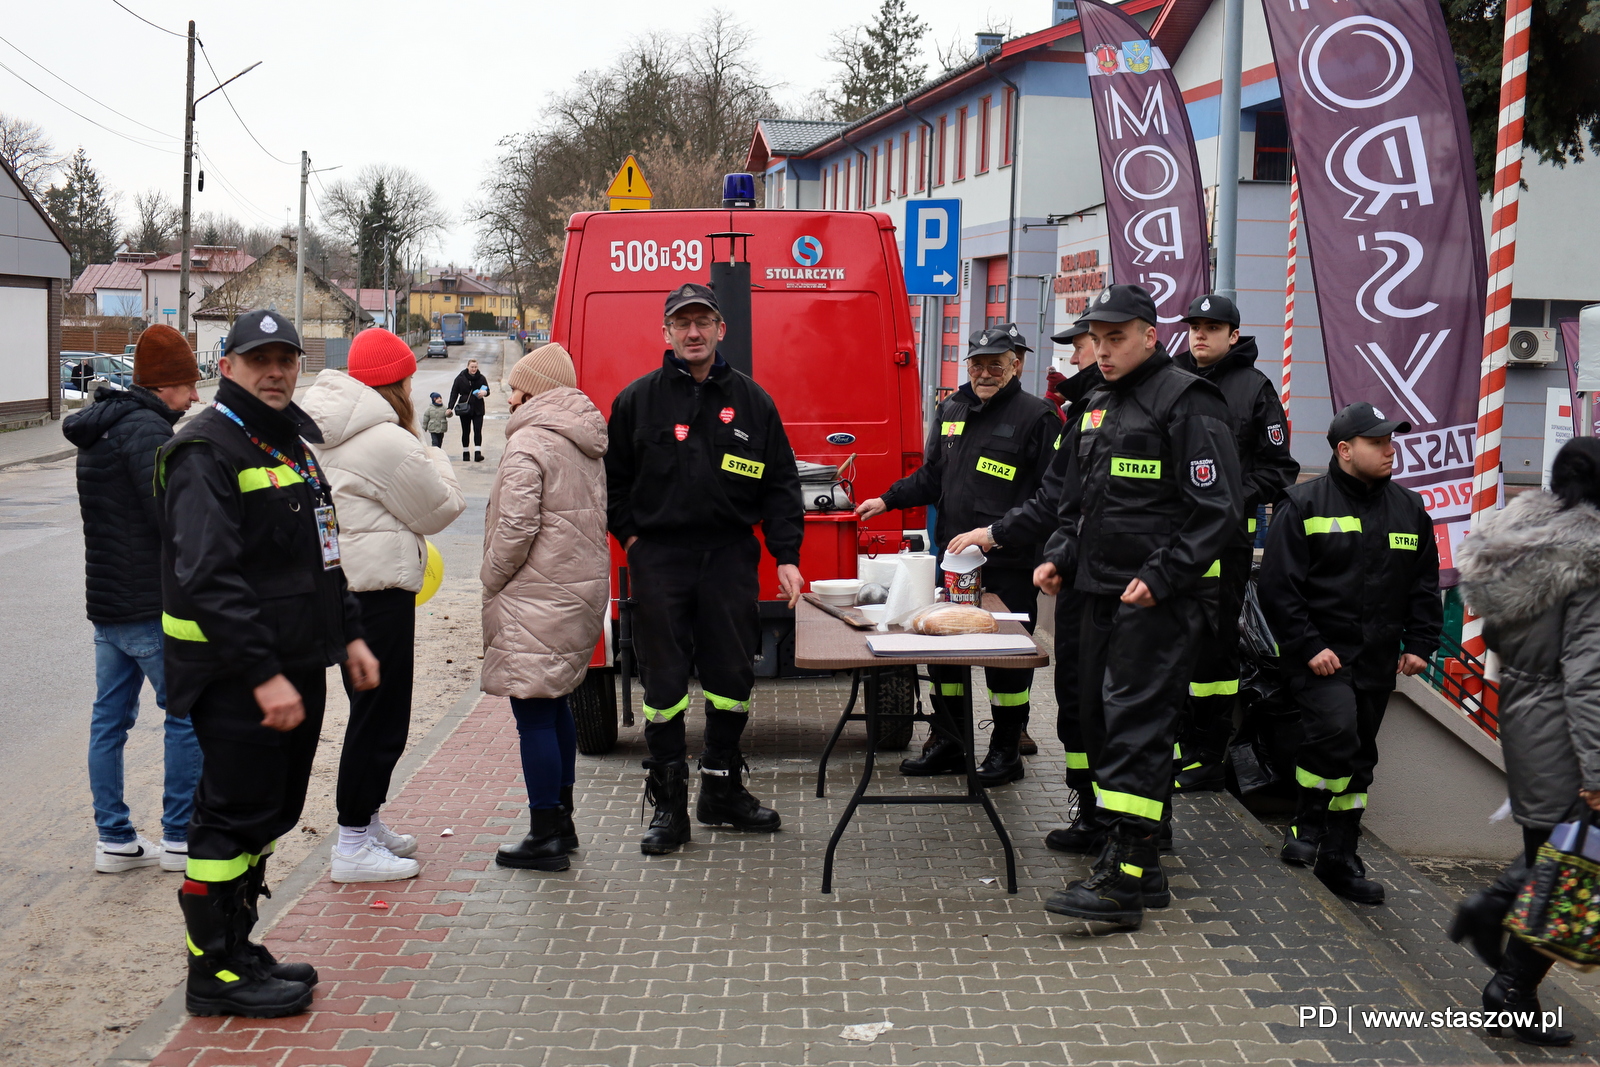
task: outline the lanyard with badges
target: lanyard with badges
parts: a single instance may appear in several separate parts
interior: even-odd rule
[[[306,467],[302,466],[278,449],[255,436],[246,426],[241,418],[221,401],[213,401],[212,406],[238,426],[258,448],[294,472],[310,486],[314,495],[324,496],[325,487],[318,468],[309,451],[305,450]],[[332,503],[317,506],[314,511],[324,571],[339,567],[341,560],[338,539],[338,526]]]

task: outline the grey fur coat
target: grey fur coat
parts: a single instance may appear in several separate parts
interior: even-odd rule
[[[1513,815],[1522,826],[1548,828],[1560,822],[1577,799],[1579,788],[1600,789],[1600,512],[1586,504],[1563,510],[1559,499],[1546,492],[1526,492],[1465,539],[1457,556],[1465,600],[1485,621],[1486,642],[1501,658],[1499,721]]]

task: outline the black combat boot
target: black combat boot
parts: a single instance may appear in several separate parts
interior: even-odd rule
[[[1020,738],[1025,722],[1001,717],[1001,712],[997,710],[993,723],[987,755],[977,769],[977,774],[980,784],[989,788],[1021,780],[1025,777],[1025,767],[1019,751]]]
[[[187,879],[179,891],[179,902],[185,921],[188,950],[186,1008],[194,1016],[233,1015],[252,1018],[275,1018],[301,1013],[310,1005],[313,993],[307,984],[274,977],[252,951],[243,948],[237,933],[242,924],[237,912],[244,906],[244,876],[227,882],[201,882]]]
[[[1456,943],[1469,940],[1474,951],[1486,964],[1497,968],[1501,965],[1506,934],[1502,922],[1531,874],[1524,855],[1500,874],[1489,886],[1474,893],[1459,904],[1449,928],[1449,938]]]
[[[1129,928],[1139,928],[1143,919],[1143,869],[1132,860],[1135,854],[1151,855],[1156,851],[1152,835],[1135,838],[1125,822],[1118,820],[1090,877],[1051,894],[1044,905],[1051,913],[1094,922],[1110,923]]]
[[[470,451],[465,449],[463,451],[463,462],[470,462]]]
[[[901,774],[909,776],[931,776],[961,774],[965,772],[966,760],[963,746],[957,741],[938,733],[932,739],[932,744],[925,747],[919,756],[903,760],[900,765]]]
[[[580,844],[572,817],[574,809],[573,800],[573,786],[568,785],[561,788],[560,795],[560,810],[562,814],[561,837],[563,848],[568,852],[578,851]]]
[[[481,462],[485,459],[481,451],[475,451],[474,456],[474,462]]]
[[[1385,888],[1381,883],[1367,878],[1364,864],[1357,853],[1359,834],[1359,812],[1330,813],[1326,829],[1319,843],[1313,874],[1336,895],[1355,902],[1372,905],[1383,904],[1385,897]]]
[[[494,856],[496,864],[502,867],[550,872],[566,871],[571,866],[563,836],[565,813],[558,808],[530,809],[530,831],[517,845],[501,845]]]
[[[240,949],[252,953],[274,978],[304,983],[308,986],[315,986],[320,978],[312,964],[279,962],[264,945],[250,941],[249,936],[259,919],[259,899],[264,896],[270,899],[271,893],[266,884],[265,869],[270,855],[261,855],[243,878],[242,906],[238,913],[239,926],[236,933]]]
[[[1180,793],[1207,791],[1222,791],[1226,786],[1226,769],[1221,756],[1200,755],[1186,760],[1176,771],[1174,778],[1174,791]]]
[[[648,773],[645,788],[645,800],[654,806],[654,814],[647,830],[640,842],[641,853],[651,855],[670,854],[691,840],[691,826],[688,814],[688,766],[686,761],[680,760],[669,762],[647,760],[643,763]]]
[[[1537,988],[1555,960],[1538,952],[1513,935],[1507,942],[1502,962],[1482,993],[1483,1008],[1493,1012],[1513,1012],[1527,1021],[1515,1021],[1509,1026],[1489,1026],[1488,1033],[1498,1036],[1510,1036],[1521,1042],[1543,1046],[1567,1046],[1575,1040],[1574,1032],[1543,1024]]]
[[[731,753],[704,753],[699,760],[701,784],[696,807],[696,818],[701,824],[727,827],[736,831],[755,832],[775,832],[781,828],[781,818],[774,810],[764,807],[743,785],[742,772],[748,769],[741,754],[735,751]]]
[[[1166,877],[1160,863],[1159,836],[1152,836],[1136,839],[1131,854],[1130,862],[1141,869],[1140,888],[1143,907],[1147,909],[1163,909],[1171,904],[1171,894]]]
[[[1045,839],[1046,846],[1052,850],[1069,853],[1090,855],[1100,853],[1116,818],[1098,806],[1092,789],[1073,789],[1077,802],[1077,812],[1071,823],[1048,833]]]
[[[1333,797],[1330,791],[1299,786],[1296,811],[1292,822],[1286,829],[1280,859],[1295,867],[1312,867],[1316,862],[1319,844],[1325,834],[1328,820],[1328,802]]]

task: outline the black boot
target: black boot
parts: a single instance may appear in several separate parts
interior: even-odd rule
[[[1140,888],[1143,907],[1147,909],[1163,909],[1171,904],[1171,894],[1166,877],[1161,867],[1159,855],[1159,835],[1152,835],[1135,841],[1130,862],[1141,869]]]
[[[474,456],[474,462],[480,462],[484,460],[484,457],[481,451],[475,451]]]
[[[1502,925],[1505,916],[1528,880],[1530,873],[1525,857],[1520,857],[1487,887],[1474,893],[1459,903],[1449,929],[1449,938],[1457,944],[1469,939],[1473,950],[1488,965],[1498,968],[1502,962],[1506,933]]]
[[[1045,903],[1046,910],[1052,913],[1093,922],[1106,922],[1130,928],[1140,927],[1143,919],[1143,870],[1133,859],[1135,854],[1152,855],[1155,851],[1153,836],[1135,838],[1129,828],[1120,821],[1113,830],[1091,876],[1052,894]]]
[[[737,751],[730,753],[704,753],[700,759],[701,784],[696,807],[696,819],[704,825],[725,826],[736,831],[771,833],[781,829],[781,819],[777,812],[763,806],[743,785],[742,772],[748,769],[741,755]]]
[[[988,752],[976,771],[980,784],[988,788],[1017,781],[1025,778],[1025,769],[1019,750],[1020,737],[1026,724],[1022,721],[1007,721],[997,710],[993,723]]]
[[[645,788],[645,800],[654,806],[654,815],[640,843],[641,852],[648,855],[663,855],[672,853],[691,840],[691,826],[688,814],[688,767],[686,761],[660,762],[646,759],[644,765],[648,772]]]
[[[560,810],[562,814],[561,837],[563,848],[568,852],[578,851],[580,844],[572,817],[574,809],[573,800],[573,786],[568,785],[561,788],[560,797]]]
[[[1316,862],[1319,844],[1326,831],[1328,816],[1328,803],[1332,796],[1330,791],[1299,786],[1296,810],[1293,821],[1286,829],[1284,843],[1280,851],[1280,859],[1294,867],[1311,867]]]
[[[1209,791],[1222,791],[1226,786],[1226,772],[1223,760],[1220,756],[1201,755],[1186,762],[1176,770],[1174,781],[1174,791],[1179,793]]]
[[[1509,1026],[1490,1026],[1487,1032],[1497,1036],[1510,1036],[1521,1042],[1543,1046],[1567,1046],[1575,1040],[1575,1034],[1568,1030],[1542,1025],[1540,1004],[1537,996],[1538,987],[1554,961],[1538,952],[1513,935],[1506,944],[1503,961],[1482,992],[1483,1008],[1493,1012],[1513,1012],[1528,1019],[1529,1025],[1519,1021]]]
[[[1313,873],[1328,888],[1338,896],[1363,904],[1378,905],[1385,901],[1385,888],[1381,883],[1367,878],[1364,864],[1357,853],[1359,834],[1359,812],[1330,813],[1327,828],[1319,843]]]
[[[1046,847],[1056,851],[1078,854],[1098,854],[1102,849],[1115,819],[1098,806],[1092,789],[1073,789],[1077,799],[1077,814],[1067,826],[1051,831],[1045,838]]]
[[[570,862],[563,838],[565,813],[559,808],[530,809],[530,831],[517,845],[502,845],[496,852],[495,861],[498,866],[507,868],[556,872],[570,869]]]
[[[470,462],[470,451],[465,449],[463,451],[463,462]]]
[[[1037,744],[1024,727],[1020,735],[1017,749],[1020,754],[1025,756],[1036,755],[1038,751]]]
[[[242,949],[237,933],[242,923],[237,913],[244,905],[244,877],[227,882],[204,882],[186,880],[178,895],[185,921],[188,950],[186,1009],[195,1016],[233,1015],[252,1018],[276,1018],[304,1012],[313,998],[309,985],[272,976],[253,952]]]
[[[249,936],[259,919],[259,898],[264,896],[270,899],[271,895],[265,879],[265,869],[269,856],[263,854],[244,876],[244,890],[236,934],[239,946],[243,950],[249,952],[276,978],[304,983],[308,986],[316,985],[320,977],[312,965],[304,963],[279,962],[264,945],[250,941]]]
[[[901,774],[909,776],[932,776],[965,773],[966,759],[963,746],[958,742],[941,734],[936,735],[931,746],[926,747],[918,757],[903,760],[900,766]]]

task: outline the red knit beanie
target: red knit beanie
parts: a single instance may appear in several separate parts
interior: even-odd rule
[[[417,366],[416,358],[404,341],[392,332],[381,328],[374,327],[359,332],[352,342],[348,355],[348,374],[364,384],[373,387],[395,383],[415,373]]]

